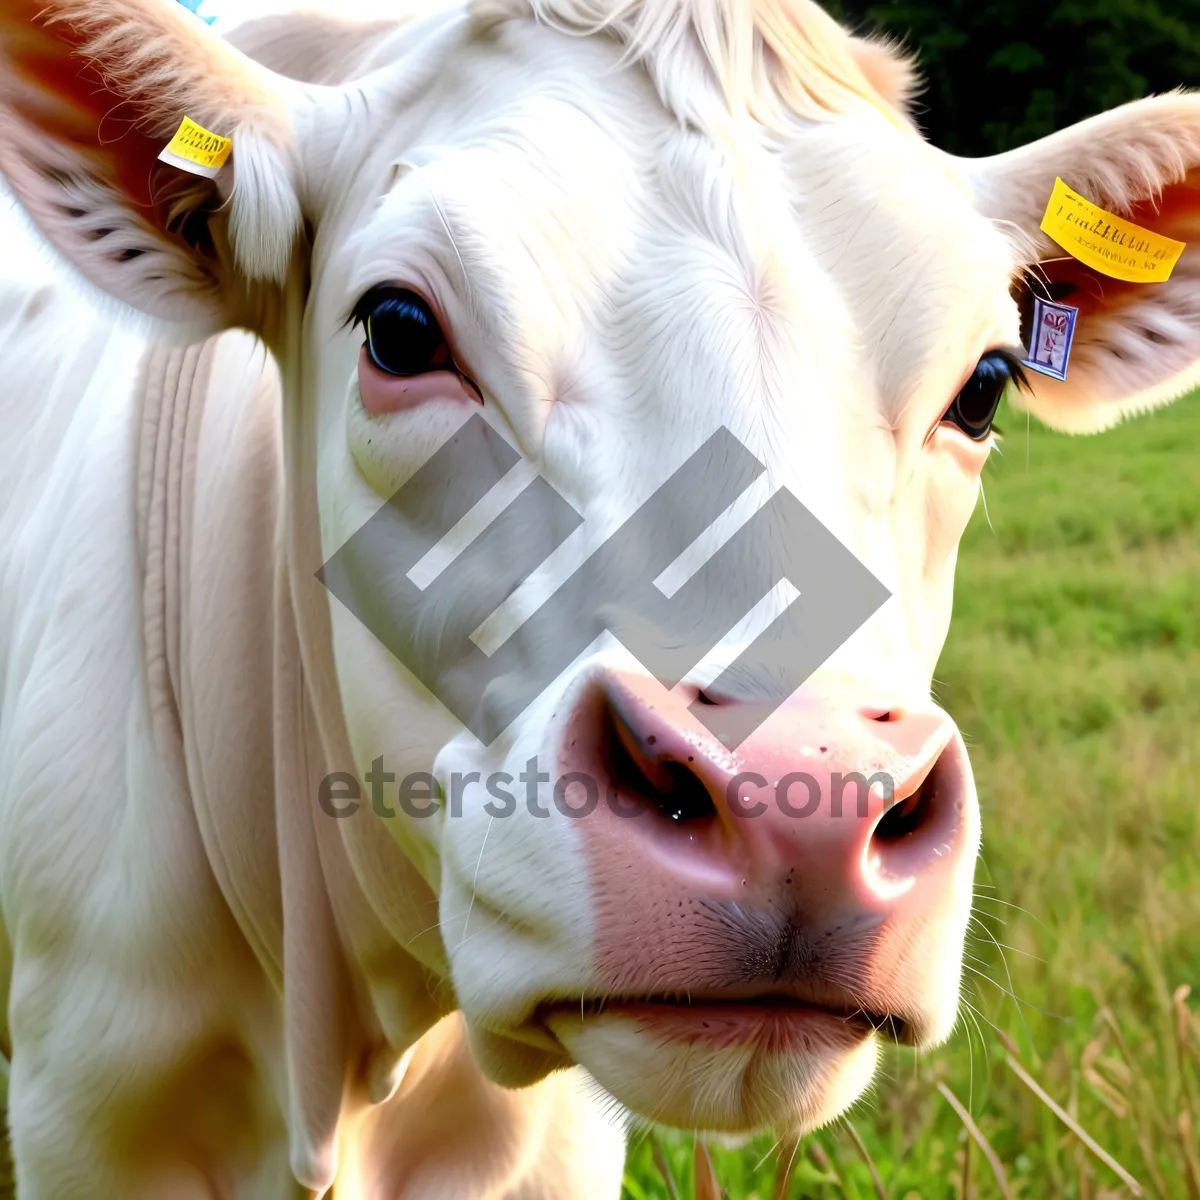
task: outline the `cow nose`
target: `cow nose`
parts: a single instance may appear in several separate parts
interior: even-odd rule
[[[861,703],[843,692],[802,694],[770,714],[740,746],[730,750],[686,709],[690,697],[666,692],[654,680],[612,673],[601,678],[594,713],[595,740],[575,738],[566,758],[579,770],[587,758],[607,783],[609,812],[636,819],[605,821],[611,850],[673,880],[681,893],[777,906],[788,892],[788,906],[813,927],[859,923],[905,911],[913,916],[950,898],[957,864],[966,850],[967,808],[974,802],[963,745],[950,718],[937,707]]]

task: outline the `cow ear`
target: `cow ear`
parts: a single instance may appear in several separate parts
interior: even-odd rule
[[[251,323],[245,312],[262,281],[280,281],[287,273],[300,220],[291,164],[288,85],[223,42],[181,5],[163,0],[0,0],[0,171],[39,230],[90,281],[109,294],[149,314],[209,331],[234,323]],[[207,130],[233,139],[232,159],[212,179],[157,160],[186,115]]]
[[[1164,404],[1200,384],[1200,94],[1176,94],[1130,103],[1009,153],[965,164],[981,211],[1015,236],[1025,267],[1016,292],[1031,290],[1080,309],[1066,382],[1031,373],[1032,390],[1017,399],[1048,425],[1072,432],[1092,432],[1112,425],[1128,415]],[[1188,245],[1167,282],[1130,284],[1098,272],[1069,257],[1039,227],[1058,177],[1071,188],[1101,208]]]
[[[850,43],[850,52],[869,83],[896,111],[907,116],[911,114],[914,99],[922,89],[922,83],[915,59],[898,44],[885,37],[853,37]]]

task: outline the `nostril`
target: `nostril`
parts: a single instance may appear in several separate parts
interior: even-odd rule
[[[889,808],[874,830],[873,839],[882,844],[897,844],[918,832],[930,816],[933,803],[933,790],[930,784],[932,773],[913,794]]]
[[[612,781],[624,802],[640,801],[674,823],[715,820],[718,814],[713,800],[701,779],[685,763],[663,758],[651,759],[636,751],[631,733],[618,718],[610,714],[611,724],[607,741],[609,747],[608,766]],[[656,742],[656,738],[648,737],[647,744]]]
[[[916,876],[931,859],[950,853],[959,823],[959,772],[953,752],[949,749],[941,754],[920,786],[909,796],[897,802],[882,815],[872,832],[867,858],[894,880]]]
[[[662,768],[670,783],[657,806],[662,814],[676,822],[716,819],[717,810],[707,789],[695,773],[683,763],[669,761],[662,764]]]

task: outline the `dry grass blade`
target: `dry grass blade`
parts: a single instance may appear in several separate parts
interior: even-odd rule
[[[1124,1120],[1128,1113],[1128,1105],[1125,1097],[1092,1067],[1085,1067],[1082,1073],[1085,1081],[1090,1089],[1105,1107],[1109,1109],[1118,1119]]]
[[[1079,1200],[1093,1200],[1093,1191],[1094,1175],[1091,1157],[1086,1149],[1076,1138],[1073,1148],[1078,1178],[1078,1194]]]
[[[944,1082],[938,1082],[937,1089],[952,1107],[970,1136],[978,1146],[988,1161],[1000,1191],[1005,1200],[1015,1200],[1015,1194],[1009,1182],[1002,1163],[986,1137],[976,1124],[968,1111]]]
[[[1183,1151],[1189,1195],[1189,1200],[1200,1200],[1200,1158],[1197,1154],[1196,1137],[1190,1113],[1185,1110],[1179,1114],[1178,1128]]]
[[[1158,1165],[1151,1130],[1167,1131],[1170,1127],[1156,1099],[1154,1089],[1147,1086],[1143,1077],[1139,1076],[1137,1062],[1128,1045],[1114,1013],[1107,1005],[1103,1005],[1098,1014],[1099,1019],[1107,1026],[1115,1041],[1120,1057],[1107,1056],[1096,1065],[1102,1065],[1131,1091],[1130,1095],[1121,1097],[1134,1133],[1140,1156],[1152,1189],[1160,1198],[1169,1195],[1169,1189]]]
[[[1121,1029],[1111,1009],[1106,1005],[1102,1005],[1097,1015],[1099,1020],[1105,1024],[1112,1034],[1123,1059],[1132,1067],[1133,1060]]]
[[[1145,1130],[1135,1121],[1135,1135],[1142,1161],[1151,1179],[1155,1192],[1161,1197],[1167,1197],[1171,1194],[1168,1186],[1157,1164],[1153,1142]]]
[[[803,1140],[802,1136],[798,1135],[789,1142],[785,1153],[781,1151],[773,1198],[773,1200],[786,1200],[790,1184]]]
[[[1173,1007],[1177,1018],[1181,1044],[1186,1044],[1187,1039],[1188,1019],[1189,1010],[1186,1002],[1191,993],[1191,985],[1183,984],[1176,988],[1172,996]]]
[[[1005,1062],[1038,1099],[1065,1125],[1070,1129],[1098,1160],[1102,1162],[1118,1176],[1135,1197],[1141,1197],[1144,1193],[1141,1184],[1094,1140],[1064,1109],[1053,1100],[1023,1068],[1009,1056],[1005,1056]]]
[[[1200,1200],[1200,1158],[1198,1154],[1195,1121],[1192,1108],[1193,1094],[1186,1066],[1189,1061],[1200,1072],[1200,1038],[1194,1039],[1191,1011],[1186,1003],[1192,990],[1188,985],[1182,985],[1175,990],[1172,999],[1176,1022],[1176,1034],[1181,1075],[1184,1085],[1184,1106],[1178,1117],[1178,1130],[1182,1146],[1190,1200]]]
[[[1182,985],[1173,992],[1172,1001],[1175,1018],[1175,1032],[1180,1071],[1185,1093],[1190,1104],[1194,1104],[1195,1099],[1186,1067],[1190,1061],[1196,1070],[1200,1072],[1200,1056],[1193,1049],[1191,1011],[1187,1003],[1192,989],[1187,985]]]
[[[853,1124],[848,1119],[844,1119],[844,1123],[851,1139],[867,1166],[871,1175],[877,1200],[887,1200],[886,1192],[877,1169],[865,1145]]]
[[[994,1032],[1007,1051],[1015,1057],[1020,1057],[1020,1050],[1018,1045],[1015,1041],[1008,1033],[1001,1029],[995,1027]]]
[[[669,1165],[658,1138],[652,1135],[652,1154],[655,1165],[664,1182],[670,1200],[680,1200],[678,1189]]]
[[[695,1143],[694,1157],[695,1173],[694,1200],[722,1200],[722,1192],[709,1151],[703,1142],[698,1139]]]
[[[1128,1069],[1130,1081],[1138,1077],[1138,1062],[1127,1043],[1115,1015],[1106,1004],[1101,1009],[1098,1016],[1108,1027],[1112,1033],[1122,1060]],[[1167,1127],[1165,1116],[1160,1108],[1153,1089],[1142,1088],[1139,1103],[1142,1108],[1142,1114],[1160,1129]],[[1132,1109],[1132,1115],[1139,1132],[1139,1144],[1142,1148],[1143,1158],[1146,1158],[1145,1137],[1138,1120],[1139,1106]],[[1157,1170],[1153,1166],[1153,1154],[1151,1153],[1146,1165],[1152,1172]]]
[[[1101,1066],[1123,1086],[1128,1087],[1132,1082],[1132,1075],[1125,1063],[1121,1060],[1105,1053],[1107,1046],[1106,1036],[1102,1035],[1089,1042],[1082,1052],[1080,1067],[1084,1082],[1101,1103],[1120,1120],[1125,1120],[1129,1114],[1130,1102],[1126,1095],[1100,1071]]]
[[[1097,1062],[1097,1067],[1102,1066],[1121,1086],[1130,1087],[1134,1080],[1133,1072],[1129,1068],[1122,1060],[1106,1055]]]
[[[828,1155],[820,1143],[814,1140],[809,1144],[807,1152],[810,1160],[819,1170],[825,1173],[829,1181],[837,1187],[843,1196],[846,1196],[845,1186]]]

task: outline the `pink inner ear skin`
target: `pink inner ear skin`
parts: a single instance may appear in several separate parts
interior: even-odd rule
[[[392,413],[410,409],[434,401],[477,404],[476,397],[464,384],[459,376],[451,371],[443,370],[415,376],[397,376],[386,373],[374,364],[364,343],[358,362],[358,380],[361,399],[365,409],[372,414]]]

